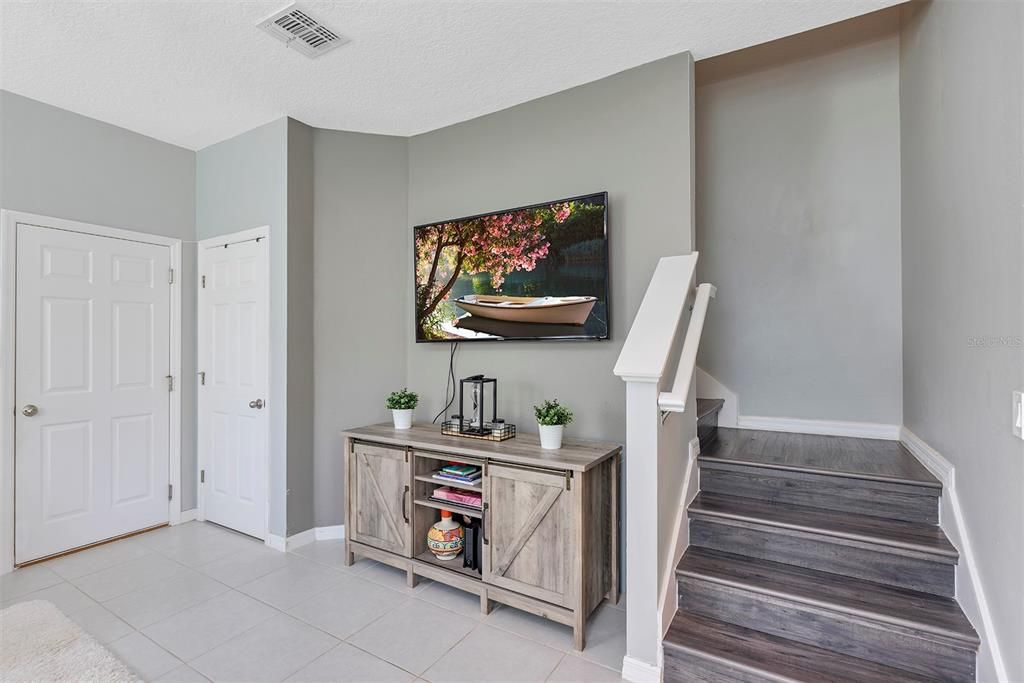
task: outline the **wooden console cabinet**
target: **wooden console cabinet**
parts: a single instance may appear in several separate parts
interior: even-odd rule
[[[586,619],[602,600],[618,602],[618,477],[621,448],[619,444],[566,439],[561,450],[543,451],[535,435],[522,435],[501,443],[442,435],[436,425],[415,425],[409,430],[396,430],[388,423],[344,431],[347,484],[346,533],[346,564],[351,564],[357,554],[406,570],[410,587],[422,576],[480,595],[482,613],[489,613],[493,601],[506,604],[573,627],[575,649],[584,648]],[[463,568],[461,557],[447,562],[436,559],[426,547],[426,532],[439,518],[441,508],[482,520],[483,572]],[[440,483],[430,475],[449,461],[481,466],[484,475],[479,486],[456,485],[482,494],[482,511],[431,501],[430,494]]]

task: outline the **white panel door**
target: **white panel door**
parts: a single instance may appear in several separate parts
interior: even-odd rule
[[[23,224],[17,224],[15,514],[15,562],[21,563],[168,522],[170,397],[166,378],[170,367],[170,251],[168,247]]]
[[[269,367],[268,282],[267,238],[261,238],[200,249],[201,285],[199,307],[199,367],[202,372],[199,391],[199,457],[203,471],[201,487],[205,519],[262,539],[266,536],[268,461],[268,409],[267,404]]]

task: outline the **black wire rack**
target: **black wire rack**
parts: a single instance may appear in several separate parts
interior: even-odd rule
[[[442,422],[441,431],[442,435],[457,436],[497,442],[508,440],[516,436],[516,428],[514,424],[504,422],[490,423],[484,423],[482,427],[474,426],[470,420],[449,419]]]

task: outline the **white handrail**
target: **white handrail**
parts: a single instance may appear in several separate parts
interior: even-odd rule
[[[716,296],[716,287],[708,283],[703,283],[697,286],[695,302],[683,343],[671,391],[659,393],[658,406],[663,412],[684,412],[693,375],[695,370],[699,345],[710,299]]]

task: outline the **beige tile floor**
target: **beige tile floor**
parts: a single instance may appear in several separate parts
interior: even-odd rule
[[[571,651],[571,629],[512,608],[499,606],[488,616],[480,615],[478,597],[425,579],[414,589],[406,588],[405,573],[367,559],[343,567],[343,541],[319,541],[286,553],[275,552],[257,541],[210,524],[194,522],[158,530],[36,565],[0,577],[0,607],[31,599],[49,599],[148,681],[434,681],[618,681],[625,644],[625,604],[599,606],[588,628],[588,646],[582,653]]]

